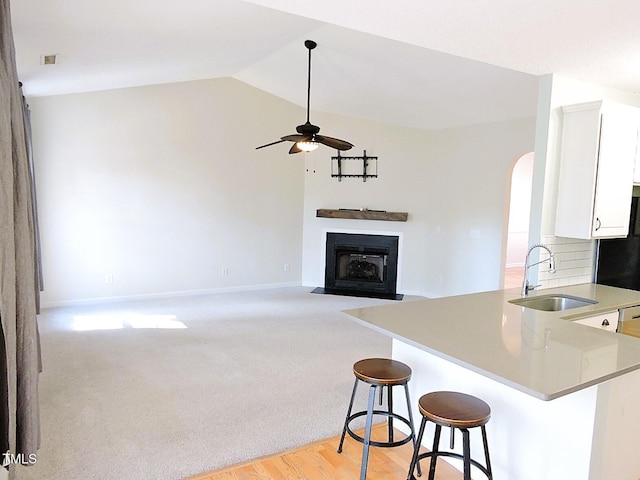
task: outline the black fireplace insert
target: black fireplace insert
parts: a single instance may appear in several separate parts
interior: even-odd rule
[[[398,236],[341,233],[328,232],[326,242],[325,285],[322,293],[327,293],[380,298],[401,299],[402,295],[396,294],[398,259]]]

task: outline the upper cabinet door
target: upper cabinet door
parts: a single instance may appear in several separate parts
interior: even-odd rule
[[[640,110],[624,105],[607,102],[591,102],[589,103],[563,107],[563,126],[556,219],[556,236],[584,239],[626,237],[628,230],[636,152],[640,119]]]
[[[628,233],[634,170],[638,130],[638,118],[637,111],[632,108],[616,108],[612,105],[604,109],[601,120],[600,145],[594,207],[594,219],[592,227],[592,236],[596,238],[615,237],[619,236],[626,237]]]

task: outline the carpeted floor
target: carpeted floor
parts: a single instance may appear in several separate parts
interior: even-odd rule
[[[242,292],[45,310],[40,316],[44,369],[40,383],[42,446],[35,466],[18,468],[18,480],[179,479],[339,434],[354,378],[350,367],[360,358],[391,355],[391,339],[357,324],[340,310],[390,303],[386,300],[311,294],[308,288],[294,287]]]

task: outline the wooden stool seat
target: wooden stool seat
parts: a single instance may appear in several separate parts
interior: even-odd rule
[[[370,358],[356,362],[353,367],[354,375],[359,379],[369,384],[386,385],[400,385],[409,381],[413,372],[410,367],[403,363],[395,360],[383,358]]]
[[[471,480],[471,466],[478,468],[489,480],[493,479],[488,447],[485,425],[491,417],[491,410],[488,404],[480,399],[464,393],[445,391],[427,393],[419,399],[418,406],[423,418],[420,427],[413,456],[409,470],[407,480],[416,480],[413,471],[417,468],[420,476],[420,459],[431,458],[428,480],[434,480],[437,458],[441,456],[451,457],[462,460],[464,469],[463,474],[465,480]],[[452,451],[439,451],[439,444],[442,427],[451,427],[452,431],[450,448],[454,449],[454,432],[456,428],[462,432],[463,440],[463,454]],[[477,460],[471,458],[470,449],[470,438],[469,429],[480,427],[484,447],[485,465],[480,464]],[[432,451],[420,454],[419,449],[425,429],[427,421],[435,423],[434,441]]]
[[[351,397],[339,445],[337,451],[341,454],[346,434],[364,445],[362,458],[360,480],[366,480],[367,467],[370,446],[379,447],[396,447],[412,441],[416,447],[416,438],[409,394],[408,383],[412,374],[411,368],[405,364],[395,360],[383,358],[368,358],[357,362],[352,366],[355,379]],[[387,418],[388,430],[388,437],[386,441],[377,441],[371,440],[371,430],[374,416],[382,416]],[[363,382],[369,385],[369,392],[367,409],[353,413],[352,411],[359,382]],[[402,387],[404,390],[407,409],[407,418],[394,412],[392,387]],[[403,423],[409,428],[410,433],[403,438],[395,439],[393,425],[394,419]],[[365,432],[364,436],[357,435],[350,426],[351,422],[361,417],[366,417]],[[379,400],[381,406],[383,393],[386,388],[387,406],[386,410],[375,409],[374,404],[376,390],[380,393]],[[420,474],[420,466],[417,470]]]
[[[491,414],[491,410],[488,404],[480,399],[463,393],[442,391],[440,392],[433,392],[422,396],[419,400],[419,409],[421,414],[429,418],[432,422],[447,426],[471,428],[483,425],[489,421]]]

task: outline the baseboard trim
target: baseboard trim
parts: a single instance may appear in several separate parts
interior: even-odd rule
[[[146,294],[129,295],[106,297],[98,297],[83,299],[75,299],[46,302],[41,303],[41,309],[77,306],[110,303],[116,303],[125,301],[140,300],[147,300],[191,296],[206,295],[247,291],[263,290],[267,289],[289,287],[298,287],[302,285],[298,282],[286,282],[288,283],[265,284],[205,289],[182,291],[162,292]]]

